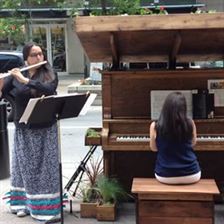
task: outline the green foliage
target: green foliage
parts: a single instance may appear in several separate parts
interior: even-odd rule
[[[94,188],[89,187],[87,186],[83,186],[85,187],[81,188],[82,201],[86,203],[92,203],[97,202],[100,197],[99,192]]]
[[[109,14],[114,15],[128,14],[129,15],[138,14],[140,9],[140,0],[113,0],[113,7],[109,10]]]
[[[106,13],[106,15],[121,15],[125,14],[130,15],[141,15],[160,14],[167,14],[167,11],[162,6],[160,7],[156,6],[154,9],[142,8],[141,5],[141,1],[139,0],[111,0],[110,2],[110,6]],[[93,2],[95,3],[95,8],[97,7],[97,3],[99,6],[99,0],[95,0],[95,1],[92,2],[91,7],[93,10],[91,11],[91,15],[101,15],[103,14],[102,9],[94,9],[94,5]]]
[[[25,38],[24,30],[24,26],[26,22],[24,17],[20,14],[19,13],[18,9],[21,8],[26,8],[31,7],[40,6],[41,4],[47,6],[52,5],[57,7],[58,4],[61,4],[66,1],[64,0],[25,0],[27,1],[21,0],[1,0],[0,3],[0,8],[3,9],[11,9],[10,13],[10,17],[6,18],[0,18],[0,39],[4,39],[9,37],[16,45],[24,42]]]
[[[86,167],[85,173],[86,173],[88,180],[87,178],[87,183],[84,184],[81,189],[81,194],[83,202],[94,202],[98,201],[99,197],[99,192],[97,189],[97,181],[100,176],[102,176],[103,172],[102,162],[103,158],[102,157],[96,159],[90,158],[90,162]]]
[[[127,197],[127,194],[120,184],[118,182],[116,179],[109,178],[104,176],[101,176],[97,181],[97,186],[96,188],[99,192],[100,197],[99,199],[99,203],[102,204],[110,204],[118,202],[119,200]]]
[[[24,37],[23,33],[24,29],[24,26],[25,20],[21,19],[21,18],[19,19],[15,17],[13,19],[13,17],[11,18],[1,18],[0,21],[0,38],[4,39],[5,38],[10,37],[10,39],[14,40],[15,44],[23,42],[25,37]]]
[[[21,0],[1,0],[0,5],[1,8],[11,8],[9,9],[13,8],[16,9],[16,8],[21,6],[22,2]]]
[[[102,158],[98,159],[91,159],[87,167],[86,165],[87,182],[80,187],[80,191],[83,203],[84,202],[98,202],[101,204],[110,204],[118,202],[120,199],[124,199],[127,198],[128,194],[126,192],[118,182],[116,179],[109,178],[104,176],[103,173],[102,162]]]
[[[25,0],[27,1],[21,0],[1,0],[0,5],[1,8],[6,8],[15,9],[15,10],[19,7],[23,7],[32,6],[34,7],[39,5],[48,6],[57,6],[59,4],[65,3],[69,1],[63,0]]]
[[[100,133],[95,130],[96,129],[89,128],[87,131],[86,136],[89,137],[101,137]]]

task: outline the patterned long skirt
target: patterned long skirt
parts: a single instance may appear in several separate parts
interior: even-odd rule
[[[34,218],[40,220],[47,220],[60,217],[60,185],[58,151],[58,144],[57,125],[55,124],[49,128],[33,129],[21,129],[17,128],[15,131],[14,142],[14,148],[12,152],[11,169],[11,179],[10,203],[11,210],[14,214],[19,210],[24,209]]]

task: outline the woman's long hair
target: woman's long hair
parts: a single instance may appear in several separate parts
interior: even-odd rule
[[[49,63],[46,63],[38,68],[35,73],[33,77],[33,79],[38,80],[45,83],[48,82],[50,82],[55,79],[55,74],[52,68]],[[32,42],[30,42],[25,45],[23,49],[23,57],[25,61],[26,61],[30,54],[31,48],[34,46],[38,46],[38,45]],[[44,55],[44,60],[46,60],[45,53]]]
[[[167,140],[178,142],[181,142],[186,141],[192,139],[192,133],[193,129],[191,120],[187,116],[187,109],[186,100],[183,94],[179,92],[172,92],[166,98],[161,111],[160,116],[157,122],[156,123],[156,127],[157,135]]]

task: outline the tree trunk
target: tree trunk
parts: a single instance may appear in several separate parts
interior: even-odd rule
[[[101,0],[102,14],[105,15],[106,15],[106,0]]]

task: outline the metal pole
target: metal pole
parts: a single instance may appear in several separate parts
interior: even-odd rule
[[[9,153],[9,148],[8,137],[7,126],[8,122],[7,121],[7,117],[6,104],[4,103],[0,103],[0,180],[7,178],[10,176]]]

